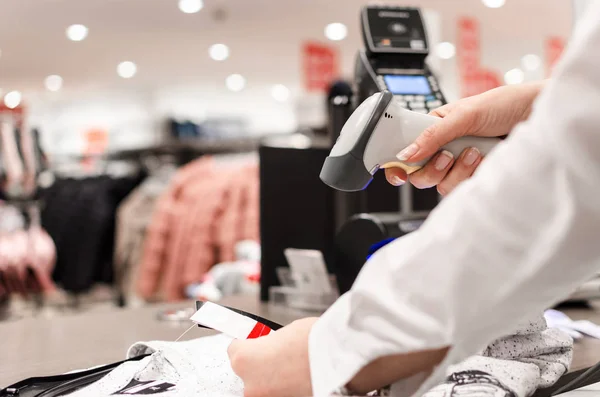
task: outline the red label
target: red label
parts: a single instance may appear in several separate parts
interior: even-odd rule
[[[546,75],[548,76],[551,74],[554,67],[559,60],[563,52],[565,47],[565,43],[563,39],[559,37],[551,37],[546,40],[545,46],[546,70]]]
[[[320,43],[308,42],[302,46],[302,65],[305,89],[309,91],[327,91],[332,81],[339,76],[339,64],[338,53],[335,48]]]
[[[257,323],[250,333],[247,337],[247,339],[254,339],[263,336],[267,335],[271,332],[271,328],[259,322],[257,322]]]

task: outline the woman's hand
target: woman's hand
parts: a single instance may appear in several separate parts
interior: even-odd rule
[[[244,397],[306,397],[312,395],[309,361],[308,342],[310,331],[317,318],[307,318],[296,321],[285,327],[266,336],[255,339],[233,341],[228,350],[233,371],[244,381]]]
[[[516,124],[527,119],[531,111],[533,101],[544,86],[545,82],[500,87],[475,96],[469,97],[441,107],[429,113],[444,119],[426,130],[410,145],[398,154],[400,161],[417,162],[434,155],[423,168],[407,176],[404,170],[396,168],[385,169],[387,181],[397,187],[409,180],[416,188],[422,189],[437,186],[438,192],[443,195],[450,193],[457,185],[471,176],[482,160],[482,156],[476,148],[466,148],[456,160],[450,152],[445,151],[435,154],[441,147],[453,140],[462,136],[474,136],[495,137],[507,135]]]
[[[228,350],[232,368],[237,375],[244,381],[244,397],[307,397],[313,395],[310,372],[308,344],[310,331],[318,318],[308,318],[296,321],[285,327],[266,336],[257,339],[233,341]],[[439,349],[406,353],[380,357],[363,367],[346,386],[356,395],[365,395],[369,392],[383,387],[401,379],[407,378],[421,372],[428,372],[442,361],[448,351],[447,347]]]

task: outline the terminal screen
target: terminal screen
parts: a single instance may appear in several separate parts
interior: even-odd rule
[[[426,77],[424,76],[400,75],[384,75],[384,80],[390,92],[395,95],[404,95],[408,94],[413,95],[428,95],[432,93]]]

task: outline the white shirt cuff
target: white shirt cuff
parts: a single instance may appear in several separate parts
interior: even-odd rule
[[[349,382],[352,378],[368,362],[358,352],[347,344],[347,327],[349,314],[350,294],[344,294],[314,325],[309,336],[309,357],[313,397],[328,397],[333,391]]]

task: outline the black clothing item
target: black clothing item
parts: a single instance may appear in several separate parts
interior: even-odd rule
[[[72,393],[100,379],[120,365],[126,362],[139,361],[149,355],[142,355],[127,360],[84,371],[61,375],[41,377],[32,377],[0,390],[0,397],[39,397],[44,396],[48,397],[55,396],[61,396]]]
[[[141,182],[143,175],[133,177],[115,178],[108,176],[89,177],[84,179],[59,179],[41,194],[44,205],[42,212],[42,224],[54,241],[57,249],[57,261],[53,274],[54,281],[68,291],[76,293],[88,291],[95,283],[113,283],[113,270],[112,261],[114,246],[116,211],[121,201]]]

